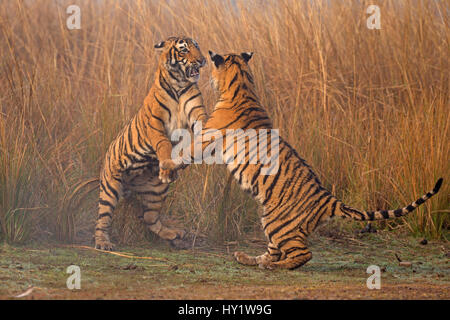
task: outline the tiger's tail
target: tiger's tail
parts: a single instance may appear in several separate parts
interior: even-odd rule
[[[441,187],[444,178],[440,178],[436,183],[432,191],[428,192],[420,198],[406,206],[402,208],[393,210],[364,211],[361,211],[350,207],[342,203],[335,212],[336,216],[348,217],[357,220],[361,221],[370,220],[368,221],[389,219],[403,216],[408,214],[413,211],[419,206],[429,199],[438,192]]]

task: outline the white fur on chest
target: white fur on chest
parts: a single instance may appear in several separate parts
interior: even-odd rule
[[[175,130],[180,129],[186,129],[188,128],[187,121],[187,117],[183,114],[185,113],[178,111],[180,110],[173,110],[172,113],[171,119],[165,124],[166,133],[169,139],[173,142],[172,139],[172,135]],[[174,141],[177,142],[179,141]]]

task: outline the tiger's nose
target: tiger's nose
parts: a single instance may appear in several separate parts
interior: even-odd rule
[[[204,57],[200,58],[202,59],[197,60],[197,62],[199,65],[199,67],[203,67],[206,63],[206,58]]]

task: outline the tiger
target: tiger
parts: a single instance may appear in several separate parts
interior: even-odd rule
[[[248,64],[254,53],[249,52],[222,55],[209,51],[212,64],[212,80],[219,97],[209,118],[201,133],[189,147],[193,149],[196,142],[202,150],[218,150],[212,145],[220,144],[225,163],[230,173],[237,181],[242,189],[246,191],[262,205],[263,210],[260,218],[263,230],[268,242],[267,251],[260,256],[251,256],[239,251],[233,253],[235,258],[240,264],[257,266],[268,269],[295,269],[307,263],[313,256],[308,248],[307,237],[321,224],[334,217],[349,218],[360,221],[369,221],[401,217],[411,212],[439,191],[443,178],[438,179],[434,189],[404,208],[393,210],[363,211],[352,208],[336,198],[332,193],[325,189],[312,169],[284,139],[262,139],[262,133],[272,129],[272,122],[257,96],[253,75]],[[267,150],[278,150],[278,170],[262,173],[268,166],[262,161],[254,161],[255,153],[251,144],[255,142],[259,144],[266,143]],[[223,142],[210,132],[218,131],[225,137],[230,129],[247,131],[251,129],[258,130],[258,136],[253,136],[244,134],[236,135],[237,141],[236,145]],[[178,170],[193,160],[200,160],[197,156],[185,155],[183,150],[183,155],[173,158],[171,166]],[[240,153],[244,161],[236,161]],[[208,135],[215,139],[207,139]],[[235,147],[241,144],[240,148]]]
[[[160,168],[160,164],[166,164],[171,155],[173,144],[169,138],[174,130],[181,128],[191,128],[196,121],[204,122],[207,116],[202,96],[197,83],[200,75],[199,70],[205,65],[206,60],[195,40],[184,36],[171,37],[164,41],[158,43],[153,47],[161,52],[154,81],[144,101],[143,105],[112,142],[107,150],[100,176],[100,192],[98,206],[98,215],[94,232],[95,248],[103,250],[113,250],[114,245],[110,240],[110,232],[113,212],[120,198],[124,195],[132,193],[137,194],[144,211],[137,216],[145,224],[148,229],[175,247],[184,247],[183,239],[186,234],[185,230],[180,230],[164,225],[160,219],[160,212],[168,191],[169,184],[173,179],[174,172]]]

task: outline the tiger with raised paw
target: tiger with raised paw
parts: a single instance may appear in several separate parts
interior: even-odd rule
[[[202,54],[196,41],[186,37],[172,37],[155,45],[156,49],[161,50],[158,66],[153,84],[140,110],[123,129],[111,144],[106,154],[100,177],[100,191],[98,216],[95,231],[95,248],[111,251],[114,247],[110,240],[110,230],[113,212],[119,200],[126,191],[135,193],[142,202],[143,211],[139,218],[147,225],[148,229],[163,239],[168,240],[173,246],[183,248],[187,245],[183,240],[186,231],[170,227],[163,224],[160,219],[160,212],[168,190],[169,184],[174,178],[171,163],[172,142],[169,138],[174,130],[181,128],[191,128],[196,121],[204,122],[206,118],[206,114],[201,93],[197,84],[200,68],[205,65],[206,59]],[[166,169],[159,168],[163,163]]]

